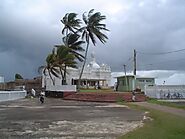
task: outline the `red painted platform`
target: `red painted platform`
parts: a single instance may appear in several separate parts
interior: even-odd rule
[[[63,99],[66,100],[72,100],[83,101],[100,102],[117,102],[121,100],[128,102],[131,102],[132,100],[132,94],[130,93],[118,92],[114,93],[116,92],[104,93],[94,92],[88,93],[82,92],[84,93],[75,93],[66,95],[65,94]],[[136,101],[139,102],[146,101],[146,96],[143,94],[136,94]]]

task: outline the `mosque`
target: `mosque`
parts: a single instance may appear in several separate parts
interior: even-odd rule
[[[96,62],[95,55],[93,52],[91,55],[91,61],[87,64],[85,65],[83,75],[82,73],[81,84],[80,82],[81,87],[86,88],[93,88],[98,86],[99,87],[103,88],[107,88],[111,86],[111,70],[110,66],[106,65],[107,64],[102,64],[100,65]],[[81,70],[82,69],[77,69],[69,67],[67,69],[67,76],[66,74],[67,81],[66,79],[67,85],[77,85],[78,83],[79,77]],[[52,85],[52,82],[49,76],[50,75],[44,75],[43,73],[42,83],[42,87],[44,87]],[[57,86],[61,85],[62,79],[53,76],[54,81],[56,86],[59,85]]]

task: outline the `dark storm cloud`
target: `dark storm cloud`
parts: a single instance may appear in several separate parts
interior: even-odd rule
[[[132,69],[132,60],[127,61],[133,54],[133,49],[138,50],[137,60],[138,70],[158,70],[162,69],[169,70],[185,70],[185,64],[183,64],[183,59],[185,52],[174,53],[166,55],[147,55],[141,54],[138,52],[153,53],[171,51],[185,48],[185,43],[184,39],[185,33],[185,20],[184,16],[185,10],[185,1],[163,0],[144,0],[132,1],[128,0],[122,1],[123,0],[109,1],[104,0],[89,2],[82,0],[77,1],[63,0],[47,1],[17,0],[2,0],[0,4],[0,64],[1,62],[0,74],[4,75],[6,79],[12,79],[15,73],[19,73],[28,78],[32,77],[37,75],[37,69],[39,66],[44,64],[45,57],[51,50],[53,45],[60,43],[61,35],[61,27],[60,18],[68,12],[75,12],[79,13],[79,18],[84,11],[87,11],[93,8],[97,11],[100,11],[107,16],[106,24],[110,31],[107,35],[109,36],[108,42],[104,45],[98,43],[96,47],[91,47],[89,51],[95,51],[97,59],[100,63],[105,63],[110,65],[113,71],[123,71],[123,64],[127,64],[128,71]]]
[[[138,52],[153,53],[171,51],[185,48],[185,42],[184,38],[185,34],[185,19],[183,13],[185,13],[185,3],[177,4],[173,2],[167,0],[166,2],[162,3],[155,1],[143,1],[143,3],[139,2],[133,4],[127,12],[118,16],[118,22],[111,25],[111,34],[110,39],[108,44],[111,48],[100,48],[105,51],[107,50],[108,54],[106,55],[109,57],[103,57],[102,61],[103,60],[107,60],[110,56],[109,61],[114,69],[118,69],[118,65],[123,71],[123,65],[133,54],[133,49],[137,49],[135,50],[138,51],[137,57],[137,61],[138,69],[142,70],[161,69],[171,70],[172,69],[179,69],[184,70],[185,66],[182,60],[178,60],[184,58],[185,52],[182,52],[165,55],[147,55],[141,54]],[[131,60],[127,66],[131,67]],[[102,55],[102,51],[97,50],[100,52]],[[149,65],[152,64],[152,66]]]

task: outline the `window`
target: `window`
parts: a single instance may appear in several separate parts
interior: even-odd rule
[[[145,80],[139,79],[139,82],[145,82]]]
[[[152,80],[146,80],[146,82],[152,82]]]

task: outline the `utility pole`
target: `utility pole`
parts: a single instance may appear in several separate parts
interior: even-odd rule
[[[134,56],[133,69],[133,74],[136,75],[136,50],[134,48]]]
[[[134,48],[134,55],[133,68],[134,79],[133,90],[135,90],[136,86],[136,50]]]
[[[126,72],[126,65],[124,63],[123,67],[124,66],[125,79],[126,90],[128,91],[128,86],[126,85],[128,85],[127,81]]]

